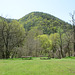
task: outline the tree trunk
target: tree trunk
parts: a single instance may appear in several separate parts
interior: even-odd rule
[[[8,49],[8,44],[6,44],[6,59],[10,58],[10,53]]]
[[[52,58],[54,58],[54,48],[53,51],[52,56],[53,54]]]
[[[74,57],[75,55],[75,26],[73,27],[74,29]]]
[[[6,52],[6,59],[10,58],[10,54],[8,50]]]
[[[61,51],[59,49],[59,57],[57,58],[61,59]]]
[[[10,54],[8,44],[8,38],[9,38],[7,34],[7,36],[5,45],[6,51],[6,59],[10,58]]]
[[[61,57],[64,57],[62,49],[62,43],[61,32],[60,35],[60,45]]]
[[[36,58],[37,56],[37,42],[36,44]]]
[[[2,57],[4,60],[5,56],[4,51],[2,51]]]
[[[69,42],[67,47],[68,49],[68,56],[70,57],[71,56],[70,53],[69,44],[70,46]]]

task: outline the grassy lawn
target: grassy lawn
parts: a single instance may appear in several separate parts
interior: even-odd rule
[[[40,60],[40,58],[33,58],[33,60],[24,60],[20,59],[6,60],[0,60],[0,75],[75,75],[75,59],[68,58],[64,59],[56,59],[44,60]]]

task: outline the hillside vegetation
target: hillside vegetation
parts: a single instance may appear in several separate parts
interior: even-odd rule
[[[67,29],[67,28],[71,29],[71,25],[66,22],[59,19],[58,18],[46,13],[40,12],[33,12],[19,19],[19,23],[25,26],[23,27],[28,31],[33,27],[37,27],[39,29],[43,30],[44,35],[45,34],[49,34],[57,32],[58,28],[61,27],[63,29]]]
[[[0,58],[7,58],[5,59],[12,58],[21,58],[23,56],[30,56],[37,57],[42,55],[43,56],[48,56],[50,58],[63,58],[67,56],[73,56],[75,55],[74,44],[73,45],[74,41],[73,29],[72,25],[64,21],[63,21],[56,17],[52,15],[46,13],[40,12],[32,12],[19,19],[18,20],[14,19],[8,19],[1,17],[0,18]]]

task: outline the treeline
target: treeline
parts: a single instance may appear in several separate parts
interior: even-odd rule
[[[59,19],[48,14],[40,13],[30,13],[30,15],[26,15],[26,16],[22,18],[17,21],[18,20],[5,19],[1,17],[0,20],[0,58],[19,58],[23,56],[32,56],[36,57],[43,56],[48,56],[54,58],[62,58],[67,56],[71,57],[69,56],[74,56],[74,37],[73,39],[74,35],[73,34],[74,32],[72,28],[72,25],[69,24],[61,20],[59,20]]]
[[[73,42],[73,35],[72,31],[68,31],[64,33],[64,31],[60,28],[58,29],[58,33],[54,33],[53,35],[53,33],[49,35],[45,34],[42,33],[42,30],[40,30],[36,28],[32,28],[27,34],[27,35],[25,39],[25,44],[22,48],[21,50],[25,50],[23,52],[25,56],[38,56],[42,55],[45,56],[49,56],[53,58],[62,58],[68,56],[69,56],[69,57],[74,55]]]

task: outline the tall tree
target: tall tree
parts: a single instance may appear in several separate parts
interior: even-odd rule
[[[44,35],[39,35],[38,37],[41,43],[41,47],[44,49],[41,50],[41,54],[44,53],[42,54],[49,55],[49,53],[52,48],[52,42],[48,37],[48,35],[42,34]]]
[[[74,39],[73,37],[74,41],[74,43],[73,41],[74,45],[73,43],[74,47],[74,56],[75,56],[75,20],[74,15],[75,17],[75,13],[74,11],[72,15],[71,13],[72,22],[73,28],[73,35]]]
[[[63,52],[63,46],[62,48],[63,42],[62,37],[63,31],[59,26],[58,30],[59,36],[59,43],[60,51],[59,51],[61,54],[60,58],[63,57],[64,57]]]
[[[15,20],[10,23],[8,23],[4,20],[1,20],[0,23],[0,33],[2,41],[3,47],[2,53],[4,54],[2,54],[4,59],[5,57],[6,59],[10,57],[11,55],[11,53],[14,47],[20,46],[24,40],[25,36],[25,30],[22,25],[21,25],[16,21]]]
[[[68,56],[70,57],[71,56],[73,51],[72,52],[73,48],[72,50],[73,45],[72,41],[73,41],[72,29],[70,32],[70,30],[65,33],[64,34],[63,43],[65,45],[63,45],[65,57],[68,52]]]
[[[25,43],[26,49],[24,49],[28,51],[26,51],[27,55],[38,56],[37,54],[39,51],[40,47],[40,43],[38,39],[36,37],[39,35],[43,34],[42,30],[40,30],[36,27],[33,27],[27,34]]]
[[[59,35],[58,33],[53,33],[55,34],[50,34],[50,37],[49,37],[52,42],[52,46],[53,56],[54,59],[54,53],[57,51],[58,47]]]

